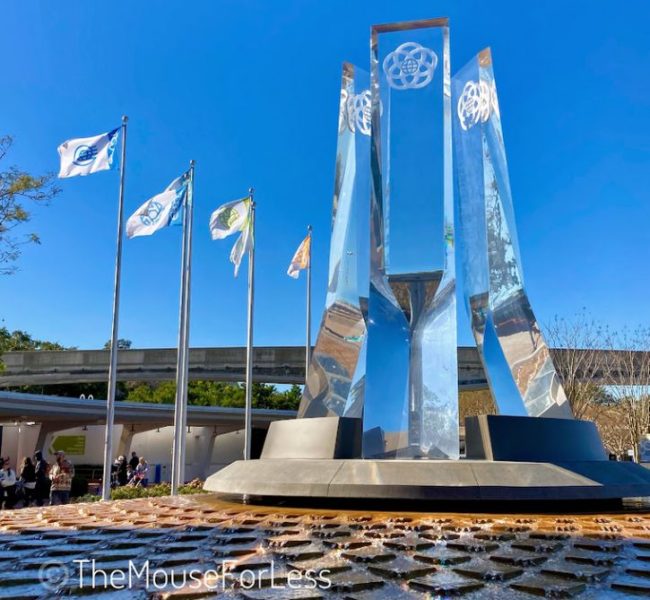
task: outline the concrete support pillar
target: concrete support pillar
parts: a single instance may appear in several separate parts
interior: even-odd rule
[[[201,443],[196,448],[196,452],[198,455],[194,461],[196,469],[195,476],[204,479],[208,476],[216,437],[216,427],[203,427],[201,428],[196,428],[201,430]],[[195,430],[194,426],[191,430]]]
[[[130,450],[132,440],[135,432],[135,428],[130,425],[123,425],[121,435],[116,447],[114,459],[118,456],[122,455],[126,457],[128,462],[129,457],[128,454]]]

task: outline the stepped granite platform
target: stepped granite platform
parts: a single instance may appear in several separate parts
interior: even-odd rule
[[[446,501],[598,501],[650,496],[650,470],[634,463],[609,461],[594,423],[570,419],[513,417],[485,415],[466,419],[467,460],[360,459],[362,433],[360,419],[330,418],[296,419],[272,423],[260,459],[236,462],[210,476],[203,489],[228,497],[246,498],[252,501],[293,498],[338,500],[348,499]]]

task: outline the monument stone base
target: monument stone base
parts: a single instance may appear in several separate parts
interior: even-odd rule
[[[650,496],[650,471],[635,463],[609,461],[593,423],[577,420],[498,416],[469,417],[466,421],[467,458],[459,460],[371,460],[358,458],[360,425],[349,419],[324,418],[331,436],[322,438],[323,454],[310,442],[301,458],[298,441],[318,429],[317,419],[302,419],[273,423],[260,460],[238,461],[210,476],[204,484],[204,489],[231,498],[247,498],[254,501],[275,501],[285,499],[357,500],[464,501],[526,501],[530,502],[563,501],[598,501]]]

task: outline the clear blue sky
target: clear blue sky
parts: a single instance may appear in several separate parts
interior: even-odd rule
[[[0,54],[3,58],[0,131],[17,137],[11,161],[33,172],[58,170],[57,145],[67,138],[98,134],[118,126],[122,113],[130,116],[126,197],[127,215],[185,170],[191,157],[197,161],[191,345],[239,345],[245,343],[245,271],[234,281],[228,257],[233,240],[210,242],[207,227],[209,213],[219,204],[243,195],[254,184],[258,201],[256,345],[299,344],[304,340],[304,277],[297,282],[285,276],[287,265],[309,222],[314,226],[314,328],[316,332],[325,295],[341,62],[347,60],[366,67],[369,55],[369,26],[374,23],[449,15],[451,19],[452,74],[484,46],[492,47],[525,275],[532,303],[542,323],[587,307],[596,318],[615,326],[650,323],[646,308],[650,289],[650,36],[650,4],[645,0],[618,2],[477,2],[307,1],[25,2],[14,0],[3,3]],[[32,226],[41,236],[43,245],[25,250],[19,274],[0,279],[0,317],[9,328],[22,328],[39,337],[85,348],[99,347],[109,338],[118,179],[116,171],[61,181],[62,193],[50,207],[36,209]],[[181,228],[169,228],[151,237],[125,241],[121,334],[142,348],[176,345]],[[459,343],[472,343],[465,317],[459,321]]]

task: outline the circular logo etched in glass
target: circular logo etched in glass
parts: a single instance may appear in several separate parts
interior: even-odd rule
[[[352,94],[348,96],[346,104],[347,116],[347,122],[349,129],[353,132],[358,131],[364,135],[370,135],[371,129],[371,97],[370,90],[365,90],[359,94]]]
[[[401,90],[423,88],[431,82],[438,62],[438,58],[435,52],[415,42],[408,42],[401,45],[386,56],[383,62],[383,69],[391,88]]]
[[[480,122],[486,123],[492,113],[499,117],[499,110],[495,82],[491,81],[481,80],[476,82],[471,80],[466,82],[457,104],[457,115],[462,129],[466,131]]]

